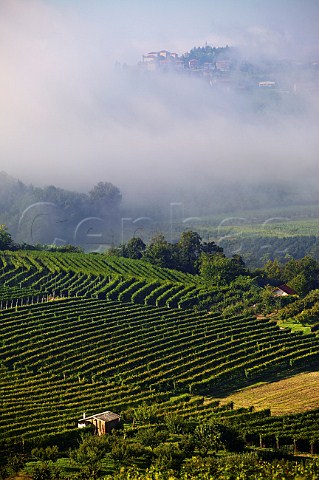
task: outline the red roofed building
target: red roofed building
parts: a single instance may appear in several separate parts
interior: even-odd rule
[[[298,295],[297,292],[287,285],[283,284],[275,288],[273,292],[274,296],[281,296],[294,295]]]

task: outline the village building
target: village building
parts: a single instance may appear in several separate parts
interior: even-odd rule
[[[260,88],[274,88],[276,85],[277,84],[273,81],[261,81],[257,83]]]
[[[224,60],[217,60],[215,66],[216,64],[216,70],[220,71],[221,72],[229,72],[230,70],[231,65],[230,61]]]
[[[297,292],[287,285],[285,284],[279,286],[274,289],[273,294],[275,296],[283,296],[294,295],[298,295]]]
[[[150,70],[155,70],[160,69],[167,67],[176,66],[180,67],[181,64],[178,57],[178,54],[174,52],[170,52],[165,50],[150,52],[142,56],[142,65],[145,69]]]
[[[117,414],[110,411],[104,411],[106,412],[99,413],[88,417],[84,414],[82,419],[78,419],[78,428],[83,428],[93,424],[94,427],[94,434],[99,435],[103,435],[111,432],[111,430],[117,427],[120,421],[120,416]]]

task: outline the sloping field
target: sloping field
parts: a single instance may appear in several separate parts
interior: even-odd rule
[[[319,371],[312,371],[314,372],[301,373],[286,379],[257,386],[246,388],[241,391],[226,397],[220,402],[223,404],[233,401],[235,408],[254,406],[257,410],[270,408],[272,415],[283,415],[308,411],[314,409],[319,409]]]
[[[286,372],[292,374],[295,368],[319,362],[319,340],[314,334],[308,335],[295,334],[278,328],[275,323],[268,320],[236,316],[226,320],[219,316],[180,310],[130,304],[78,297],[10,308],[0,311],[0,395],[1,403],[0,434],[3,438],[22,437],[28,438],[44,433],[56,432],[75,427],[77,419],[85,412],[89,413],[109,409],[117,411],[144,403],[163,402],[169,395],[184,393],[216,396],[217,391],[242,387],[266,375]]]
[[[0,252],[0,309],[3,308],[42,301],[45,297],[72,297],[81,296],[137,303],[149,305],[189,308],[208,298],[216,303],[223,298],[223,291],[229,288],[207,287],[200,282],[200,277],[168,269],[157,267],[145,262],[102,255],[28,251],[17,252]]]
[[[68,272],[108,276],[126,276],[155,280],[189,283],[194,283],[200,279],[196,276],[165,268],[158,267],[142,261],[101,255],[78,253],[67,253],[36,251],[18,251],[16,252],[9,251],[5,252],[0,252],[0,269],[4,270],[15,270],[17,274],[24,272],[33,270],[45,272]]]

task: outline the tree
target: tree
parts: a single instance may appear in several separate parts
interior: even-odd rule
[[[194,434],[195,442],[201,456],[206,458],[208,451],[218,452],[218,450],[223,449],[228,451],[239,452],[243,451],[244,447],[244,442],[237,431],[237,430],[230,426],[212,421],[207,423],[199,424],[196,428]]]
[[[83,253],[83,249],[81,247],[70,244],[66,244],[59,246],[50,248],[50,250],[54,251],[70,253]]]
[[[196,447],[196,441],[193,434],[184,434],[178,444],[181,451],[185,453],[186,456],[191,456],[194,451]]]
[[[163,430],[159,430],[155,427],[147,427],[149,428],[144,428],[139,430],[135,438],[135,439],[143,445],[149,447],[154,448],[156,447],[167,440],[169,435],[167,431]]]
[[[14,248],[14,246],[15,246],[10,233],[9,233],[7,228],[6,225],[2,224],[1,226],[0,224],[0,250],[10,250]]]
[[[175,259],[176,253],[173,245],[166,241],[164,235],[158,234],[152,238],[150,243],[146,247],[143,258],[147,261],[155,265],[162,267],[170,268],[174,268],[176,261]]]
[[[106,453],[107,448],[107,444],[102,437],[97,437],[89,436],[84,438],[78,449],[69,451],[69,456],[72,462],[81,466],[81,472],[89,478],[96,480],[99,476],[102,466],[101,462],[104,457]]]
[[[216,452],[223,446],[220,427],[218,424],[210,423],[205,424],[199,424],[196,428],[194,434],[195,442],[201,456],[206,457],[209,450]]]
[[[177,434],[182,432],[183,430],[184,425],[184,421],[182,417],[175,413],[170,413],[166,415],[165,415],[164,419],[167,430],[172,434]]]
[[[89,193],[89,197],[92,203],[106,205],[112,207],[118,207],[121,201],[122,197],[119,189],[110,182],[100,182],[93,187],[93,188]]]
[[[25,459],[23,458],[19,455],[8,456],[7,464],[3,471],[1,471],[1,466],[0,469],[0,478],[1,480],[5,478],[10,474],[13,475],[17,473],[21,470],[22,470],[25,464]]]
[[[149,405],[144,402],[132,410],[132,415],[133,419],[133,423],[136,422],[141,422],[150,424],[151,422],[155,422],[156,420],[157,409],[156,404],[153,404]]]
[[[200,265],[200,258],[202,253],[211,254],[219,253],[222,254],[224,250],[213,242],[203,242],[201,236],[197,232],[189,231],[183,232],[179,241],[176,246],[178,259],[177,268],[185,272],[193,274],[198,274]]]
[[[31,454],[36,458],[43,461],[53,461],[53,462],[57,460],[59,452],[59,449],[57,445],[53,445],[52,447],[48,446],[45,448],[41,447],[32,449]]]
[[[207,242],[203,242],[201,246],[201,249],[203,253],[211,254],[218,253],[223,253],[223,248],[219,246],[213,241],[209,241]]]
[[[93,208],[94,209],[92,214],[96,216],[97,215],[101,217],[106,220],[113,222],[118,219],[119,207],[122,197],[119,189],[110,182],[98,182],[89,193],[89,202]]]
[[[309,277],[303,272],[297,275],[289,282],[289,286],[295,290],[299,295],[306,295],[309,291],[311,288],[309,285],[310,281]]]
[[[282,267],[277,259],[273,260],[270,260],[266,262],[263,269],[270,283],[274,284],[275,283],[281,283],[283,276]]]
[[[202,243],[200,235],[196,232],[191,231],[187,231],[182,233],[181,237],[177,245],[178,253],[178,263],[179,269],[185,272],[194,274],[198,272],[199,260],[202,250]]]
[[[154,465],[162,471],[173,469],[171,470],[179,470],[182,463],[185,458],[185,454],[179,448],[179,447],[171,443],[167,443],[165,444],[161,444],[154,449],[155,460]]]
[[[146,245],[141,238],[137,237],[133,237],[125,244],[127,245],[123,245],[124,254],[123,256],[128,258],[137,259],[141,259],[143,256],[144,252],[146,248]]]
[[[50,464],[46,462],[42,462],[41,464],[35,466],[32,471],[32,479],[35,480],[58,480],[62,478],[60,470],[56,465]]]
[[[200,274],[205,282],[211,285],[211,284],[219,286],[227,285],[236,278],[247,273],[247,272],[241,257],[237,256],[230,259],[221,253],[213,254],[206,254],[202,253],[200,260]]]
[[[149,463],[151,456],[150,450],[140,443],[136,442],[128,441],[127,439],[119,437],[115,437],[113,441],[111,450],[110,455],[113,460],[120,466],[121,464],[127,465],[134,464],[139,461],[140,457],[144,456],[144,462],[145,460]]]
[[[284,279],[292,288],[296,290],[298,294],[303,295],[307,294],[310,290],[315,289],[319,287],[319,262],[309,256],[303,258],[298,260],[292,259],[285,265],[284,270]]]

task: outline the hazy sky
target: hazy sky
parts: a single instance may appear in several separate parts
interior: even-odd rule
[[[195,46],[203,46],[206,42],[214,46],[234,45],[241,48],[245,55],[255,59],[264,54],[298,60],[319,61],[319,0],[313,0],[174,0],[0,0],[0,169],[28,183],[63,186],[87,191],[100,180],[113,182],[123,190],[140,191],[147,185],[158,190],[166,184],[200,182],[204,179],[223,178],[247,179],[273,175],[275,169],[279,176],[315,175],[318,149],[318,105],[314,93],[304,92],[305,111],[295,114],[270,111],[262,118],[248,115],[249,109],[239,98],[221,98],[190,80],[172,77],[145,79],[129,72],[115,71],[114,62],[136,65],[145,52],[166,49],[181,54]]]

